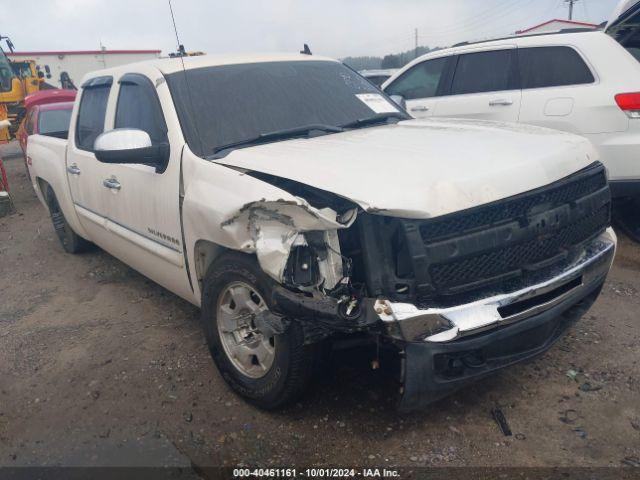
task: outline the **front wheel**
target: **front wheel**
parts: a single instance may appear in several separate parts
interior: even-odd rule
[[[311,345],[304,345],[303,329],[294,320],[282,334],[270,336],[263,334],[255,323],[256,314],[269,309],[272,289],[276,284],[260,268],[254,257],[236,252],[230,252],[223,255],[210,267],[204,282],[202,304],[202,321],[210,352],[220,372],[229,386],[248,401],[262,408],[273,409],[281,407],[297,399],[304,391],[310,381],[315,363],[316,349]]]

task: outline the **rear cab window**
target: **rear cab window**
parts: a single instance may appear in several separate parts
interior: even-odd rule
[[[106,110],[112,83],[112,77],[97,77],[89,80],[82,85],[82,93],[76,125],[75,136],[76,147],[81,150],[90,151],[94,151],[94,144],[95,140],[104,130]]]
[[[518,49],[518,60],[520,76],[521,88],[526,89],[586,84],[593,83],[595,79],[591,71],[578,52],[571,47],[565,46],[551,46],[547,47],[527,47]]]

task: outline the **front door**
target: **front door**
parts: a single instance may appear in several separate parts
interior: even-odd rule
[[[180,216],[180,178],[181,136],[177,120],[167,122],[158,96],[163,94],[167,105],[172,104],[166,83],[160,73],[152,68],[145,75],[128,73],[118,78],[116,95],[117,99],[112,120],[114,129],[125,128],[139,129],[148,133],[153,144],[171,144],[168,163],[160,168],[137,164],[107,164],[105,181],[112,200],[110,208],[108,228],[113,237],[112,244],[113,253],[127,263],[170,290],[186,295],[190,295],[183,250]]]

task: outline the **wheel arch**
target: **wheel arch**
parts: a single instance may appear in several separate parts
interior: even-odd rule
[[[215,260],[228,251],[232,251],[230,249],[207,239],[199,239],[194,244],[194,256],[193,254],[194,271],[200,292],[203,292],[203,283],[209,269]]]
[[[40,177],[35,178],[34,186],[35,192],[41,202],[50,213],[50,209],[49,200],[47,197],[47,188],[51,186],[47,181]]]

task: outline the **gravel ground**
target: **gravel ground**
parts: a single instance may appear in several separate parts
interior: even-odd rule
[[[227,388],[211,361],[200,328],[198,310],[98,249],[76,256],[63,253],[44,208],[40,206],[26,178],[21,156],[5,159],[17,211],[0,221],[0,466],[43,465],[273,465],[480,466],[605,466],[640,465],[640,319],[640,247],[622,237],[614,266],[602,294],[592,310],[547,353],[535,361],[509,369],[441,401],[421,413],[402,416],[390,409],[391,392],[377,371],[368,370],[368,355],[345,355],[333,361],[301,402],[279,413],[265,413],[246,404]],[[514,435],[504,436],[490,414],[493,408],[501,407]]]

